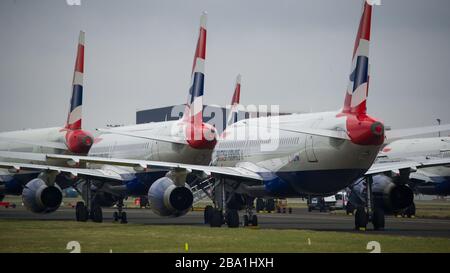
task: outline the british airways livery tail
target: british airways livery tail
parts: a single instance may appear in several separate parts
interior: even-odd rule
[[[238,121],[238,106],[240,102],[240,96],[241,80],[241,76],[240,74],[236,77],[236,81],[234,93],[232,98],[231,105],[230,114],[228,118],[226,126],[227,125],[228,126]]]
[[[366,100],[368,95],[369,73],[369,51],[371,27],[372,5],[369,1],[365,1],[363,8],[361,19],[354,46],[352,63],[348,86],[344,104],[343,112],[349,113],[362,114],[366,113]]]
[[[75,65],[73,78],[72,91],[72,95],[70,103],[70,111],[68,115],[67,122],[65,128],[72,130],[76,130],[81,129],[82,125],[82,109],[83,87],[84,63],[84,49],[85,33],[82,31],[80,31],[79,38],[78,47]]]
[[[183,120],[196,124],[200,126],[203,121],[202,113],[203,107],[204,80],[205,76],[206,41],[207,32],[206,28],[207,18],[207,13],[203,11],[200,21],[200,27],[198,40],[194,58],[193,63],[191,78],[191,82],[189,91],[189,95],[186,107],[183,118]]]

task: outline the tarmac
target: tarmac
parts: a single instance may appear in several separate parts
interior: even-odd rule
[[[258,213],[259,227],[245,227],[248,228],[271,229],[279,229],[280,231],[284,229],[298,229],[320,231],[353,232],[402,236],[429,237],[443,237],[450,238],[450,219],[400,218],[390,216],[386,216],[385,227],[384,231],[374,231],[370,223],[365,231],[358,231],[354,230],[354,217],[340,213],[333,213],[309,212],[304,208],[294,208],[292,214],[274,213]],[[151,209],[142,209],[134,208],[132,209],[126,209],[128,221],[130,223],[150,225],[179,225],[204,226],[203,219],[203,211],[191,211],[187,215],[176,218],[171,218],[161,217],[152,212]],[[19,206],[15,208],[0,208],[0,219],[11,219],[34,220],[38,221],[45,220],[52,220],[75,221],[75,209],[68,207],[59,208],[56,212],[48,214],[35,214],[30,212],[23,207]],[[116,210],[112,208],[103,209],[104,222],[113,222],[113,212]],[[227,228],[225,224],[222,228]],[[242,213],[240,219],[242,222]]]

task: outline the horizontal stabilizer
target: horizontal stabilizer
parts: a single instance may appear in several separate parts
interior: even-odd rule
[[[57,149],[63,150],[67,150],[67,146],[64,143],[60,142],[41,141],[27,140],[14,138],[10,138],[0,137],[0,142],[6,142],[24,144],[40,147],[52,148]]]
[[[450,124],[446,124],[444,125],[440,125],[424,127],[409,128],[405,129],[401,129],[385,131],[386,139],[385,143],[389,143],[395,140],[408,137],[426,134],[435,133],[439,132],[450,131]]]
[[[152,140],[156,141],[167,142],[177,144],[188,145],[188,143],[185,139],[169,136],[154,135],[146,133],[127,132],[121,131],[116,131],[105,129],[97,129],[99,132],[104,133],[108,133],[121,135],[139,138]]]

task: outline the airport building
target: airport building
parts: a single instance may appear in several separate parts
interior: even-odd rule
[[[139,110],[136,113],[136,124],[174,120],[179,119],[183,114],[185,108],[185,104],[181,104],[179,105],[175,105],[158,108]],[[204,105],[203,110],[203,115],[205,122],[215,126],[219,133],[221,133],[226,124],[230,109],[214,105]],[[254,108],[254,110],[249,107],[250,111],[239,111],[238,116],[238,120],[246,119],[250,117],[255,117],[279,115],[283,115],[290,114],[290,112],[266,111],[260,109]]]

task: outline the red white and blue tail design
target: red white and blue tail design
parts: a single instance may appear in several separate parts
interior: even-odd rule
[[[192,123],[200,125],[203,121],[202,113],[203,109],[203,99],[204,89],[205,69],[206,47],[207,30],[206,28],[207,20],[207,13],[203,12],[201,16],[200,23],[200,27],[198,40],[194,58],[193,63],[191,78],[191,82],[190,86],[188,99],[185,111],[183,116],[183,120],[192,122]]]
[[[344,104],[343,112],[346,113],[362,114],[366,113],[366,100],[368,95],[369,77],[369,50],[371,27],[372,8],[373,0],[366,0],[364,3],[362,14],[355,42],[350,76]]]
[[[82,31],[80,31],[79,38],[77,53],[74,71],[72,87],[72,94],[70,104],[70,109],[67,120],[66,127],[67,129],[74,130],[81,129],[82,125],[82,110],[83,88],[84,66],[84,51],[85,33]]]
[[[236,83],[234,93],[232,99],[231,105],[230,114],[228,118],[226,126],[228,126],[238,121],[238,108],[240,101],[241,78],[241,75],[239,74],[236,79]]]

